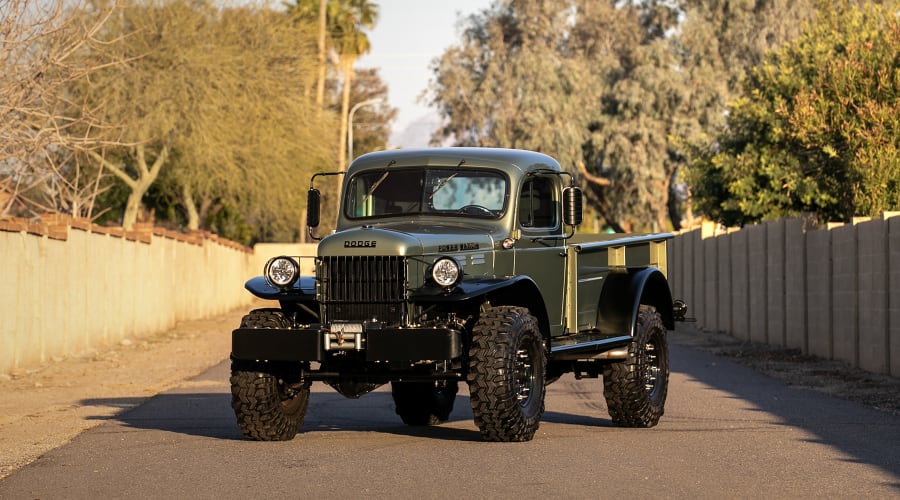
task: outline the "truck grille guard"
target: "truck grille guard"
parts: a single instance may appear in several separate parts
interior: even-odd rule
[[[408,258],[401,256],[330,256],[319,258],[317,269],[317,279],[322,307],[323,322],[370,322],[388,325],[404,325],[407,318],[406,304],[408,284]]]

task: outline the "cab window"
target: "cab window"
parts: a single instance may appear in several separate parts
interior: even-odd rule
[[[546,177],[531,177],[524,184],[519,199],[518,209],[520,226],[524,228],[556,228],[558,224],[558,199],[555,195],[554,184],[552,178]]]

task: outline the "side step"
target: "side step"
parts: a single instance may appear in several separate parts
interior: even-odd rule
[[[629,336],[606,336],[588,333],[582,333],[551,340],[550,360],[622,359],[627,357],[627,349],[633,337]]]

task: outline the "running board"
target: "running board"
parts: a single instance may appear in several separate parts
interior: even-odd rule
[[[605,359],[617,360],[626,358],[628,354],[628,346],[633,338],[629,336],[601,337],[594,335],[585,334],[551,341],[550,360],[572,360]]]

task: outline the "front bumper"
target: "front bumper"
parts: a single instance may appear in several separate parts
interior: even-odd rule
[[[459,359],[463,352],[462,332],[447,328],[387,328],[371,329],[348,335],[341,335],[338,343],[335,334],[325,328],[286,329],[237,328],[232,332],[232,357],[242,360],[293,361],[322,361],[337,352],[359,351],[367,362],[407,362]]]

